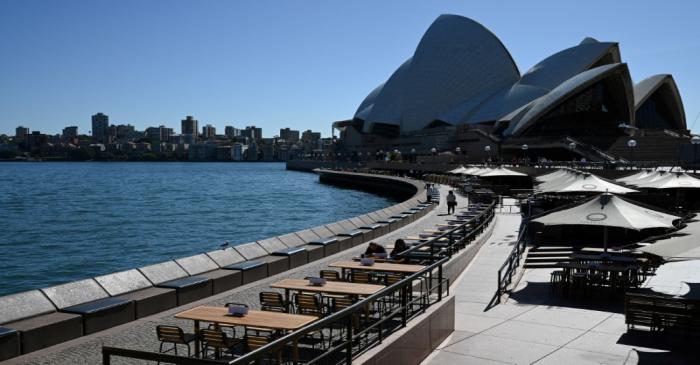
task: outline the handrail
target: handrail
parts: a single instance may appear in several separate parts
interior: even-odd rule
[[[468,221],[438,236],[404,251],[398,255],[405,256],[425,245],[431,245],[430,262],[422,269],[344,309],[324,317],[227,363],[234,365],[245,364],[258,360],[283,349],[290,343],[294,342],[311,333],[340,324],[345,328],[347,336],[334,343],[320,355],[306,363],[324,363],[327,357],[345,351],[345,363],[349,364],[357,354],[353,352],[353,345],[364,335],[378,328],[378,339],[379,343],[386,330],[382,330],[382,324],[400,315],[402,327],[406,325],[407,320],[417,313],[423,311],[433,303],[441,301],[443,297],[443,288],[446,284],[447,295],[449,295],[449,279],[443,277],[443,264],[450,260],[452,253],[464,245],[483,230],[493,219],[496,202],[492,201],[486,210]],[[188,365],[207,365],[211,363],[201,360],[170,355],[166,358],[157,353],[108,347],[103,347],[103,364],[110,364],[110,356],[118,356]],[[352,319],[356,314],[366,311],[368,305],[401,292],[400,306],[382,314],[377,320],[360,329],[353,328]],[[439,240],[449,236],[450,242],[448,254],[435,256],[432,245]],[[415,281],[421,281],[420,295],[416,297],[410,294],[415,290]],[[466,232],[467,226],[476,222],[480,223]],[[463,233],[455,240],[454,235],[461,229]],[[359,352],[365,351],[372,345],[368,343]],[[416,312],[415,303],[421,309]],[[428,283],[424,291],[423,287],[424,282]]]
[[[322,318],[277,339],[228,363],[229,364],[246,364],[281,350],[288,344],[301,338],[311,333],[348,319],[348,340],[327,350],[319,358],[324,358],[331,353],[341,351],[346,348],[347,363],[352,362],[352,345],[356,337],[387,320],[383,319],[353,335],[352,321],[351,320],[356,313],[365,311],[368,305],[400,291],[403,305],[389,314],[395,316],[402,312],[402,326],[405,326],[408,319],[408,306],[417,302],[431,304],[424,296],[430,297],[431,293],[437,291],[437,301],[441,301],[443,296],[443,264],[448,261],[450,257],[445,257],[435,262],[391,285],[386,287],[346,308]],[[174,355],[103,346],[102,350],[103,358],[103,364],[110,365],[111,356],[119,356],[145,360],[158,361],[186,365],[207,365],[217,363],[221,365],[221,361],[214,362],[210,360],[190,358]],[[426,275],[432,276],[434,270],[437,270],[437,287],[427,287],[427,293],[411,300],[407,298],[409,290],[413,290],[414,280],[419,280]],[[318,357],[310,362],[313,363],[319,361]],[[449,282],[447,286],[449,291]]]
[[[446,262],[449,258],[446,257],[405,278],[371,295],[349,307],[321,319],[313,322],[268,344],[244,355],[228,364],[241,364],[256,360],[266,355],[282,348],[288,343],[298,339],[309,333],[327,326],[339,320],[350,316],[356,312],[364,311],[367,304],[377,300],[402,288],[412,283],[417,278],[438,268],[439,274],[438,282],[442,279],[442,264]],[[440,287],[443,284],[439,283]]]
[[[525,221],[521,227],[520,233],[517,241],[511,252],[499,269],[498,272],[498,283],[496,295],[497,303],[500,303],[502,294],[506,292],[508,287],[512,283],[512,279],[517,269],[520,265],[521,260],[527,244],[526,234],[528,227],[527,223]]]
[[[430,246],[431,259],[433,258],[434,248],[434,244],[445,237],[449,238],[450,242],[450,247],[449,254],[451,255],[453,246],[455,245],[454,237],[453,235],[461,229],[462,233],[460,240],[469,239],[478,232],[480,232],[484,225],[490,223],[490,215],[492,217],[496,202],[492,201],[486,210],[485,210],[471,219],[437,236],[431,238],[426,241],[413,246],[397,254],[400,257],[405,257],[414,252],[426,246]],[[482,220],[478,226],[473,228],[469,233],[466,233],[466,227],[474,222],[477,222]],[[488,219],[481,220],[485,217]]]

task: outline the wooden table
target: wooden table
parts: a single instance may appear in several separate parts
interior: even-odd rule
[[[224,307],[199,306],[176,314],[174,318],[194,320],[194,333],[198,335],[200,328],[200,321],[208,322],[233,326],[256,327],[274,330],[293,331],[298,329],[318,319],[314,316],[255,310],[249,310],[248,314],[242,317],[232,316],[228,315],[228,308]],[[199,339],[195,338],[195,356],[199,358]],[[294,351],[294,357],[298,361],[298,349],[295,342]]]
[[[323,293],[341,295],[348,295],[354,297],[371,295],[386,287],[382,285],[356,283],[352,283],[340,281],[328,281],[322,286],[313,285],[309,284],[308,280],[302,279],[285,279],[271,285],[269,287],[285,290],[285,295],[288,305],[291,305],[290,291]]]
[[[408,274],[416,273],[424,269],[426,267],[422,265],[403,264],[380,262],[375,262],[375,264],[371,266],[362,265],[361,262],[353,261],[340,261],[329,264],[330,267],[341,268],[344,276],[345,277],[346,270],[362,270],[366,271],[389,272]]]

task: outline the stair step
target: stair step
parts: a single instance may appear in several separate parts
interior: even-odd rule
[[[523,267],[523,268],[528,269],[534,269],[553,268],[558,268],[559,266],[553,263],[549,264],[544,264],[540,263],[534,264],[530,264],[526,263]]]
[[[536,252],[530,251],[527,256],[534,257],[548,257],[569,256],[573,254],[575,252],[570,251],[554,252]]]
[[[538,246],[530,248],[531,253],[533,251],[539,252],[552,251],[578,251],[582,248],[567,246]]]
[[[526,262],[529,263],[554,262],[552,263],[561,262],[566,262],[574,260],[571,257],[567,256],[555,256],[553,257],[527,257]]]

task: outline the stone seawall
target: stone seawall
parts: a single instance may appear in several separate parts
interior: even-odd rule
[[[0,297],[0,327],[3,331],[0,343],[0,360],[24,354],[167,310],[266,278],[356,246],[409,224],[432,210],[435,206],[419,207],[416,201],[424,195],[423,182],[416,180],[387,176],[323,170],[317,170],[320,180],[327,183],[389,194],[406,200],[389,207],[345,220],[223,249],[125,271]]]

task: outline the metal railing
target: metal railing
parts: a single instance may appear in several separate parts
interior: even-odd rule
[[[398,256],[408,258],[413,260],[418,259],[430,263],[443,257],[450,257],[458,251],[464,248],[476,238],[486,228],[493,218],[496,202],[491,202],[485,210],[467,221],[436,236],[430,238],[399,253]],[[427,246],[427,255],[425,250]]]
[[[507,290],[512,281],[517,269],[520,265],[523,253],[524,253],[527,245],[527,224],[523,222],[518,239],[513,248],[513,249],[505,261],[498,270],[498,283],[496,295],[496,302],[500,304],[501,297]]]
[[[449,279],[443,277],[443,264],[447,262],[454,253],[464,248],[476,238],[488,225],[494,217],[495,202],[491,202],[485,210],[468,221],[437,236],[429,239],[402,252],[399,256],[416,259],[427,265],[421,271],[408,276],[376,293],[357,302],[351,306],[324,317],[298,330],[280,337],[266,345],[228,362],[233,365],[254,363],[288,350],[305,338],[316,333],[327,333],[333,338],[333,332],[338,331],[341,335],[334,340],[328,341],[328,346],[322,349],[311,349],[312,356],[296,359],[292,362],[307,364],[350,364],[352,360],[372,347],[382,342],[388,335],[405,326],[410,319],[424,312],[431,305],[442,300],[445,295],[449,295]],[[102,350],[103,364],[109,365],[113,357],[122,357],[186,365],[207,365],[216,363],[221,364],[221,360],[199,359],[161,353],[104,346]],[[419,250],[424,247],[429,247],[428,253]]]
[[[449,279],[443,279],[443,265],[450,257],[444,257],[419,271],[361,300],[346,308],[330,314],[299,329],[274,340],[268,344],[225,363],[238,365],[258,362],[282,352],[288,352],[307,337],[320,333],[328,334],[331,338],[326,347],[309,349],[311,356],[292,360],[296,363],[311,364],[350,364],[353,359],[377,344],[381,343],[388,335],[405,326],[410,319],[424,312],[431,305],[442,300],[445,289],[449,292]],[[110,365],[113,357],[122,357],[187,365],[207,365],[216,363],[221,364],[221,360],[200,359],[146,351],[126,349],[104,346],[102,350],[103,364]],[[332,337],[334,332],[339,332],[337,338]]]

